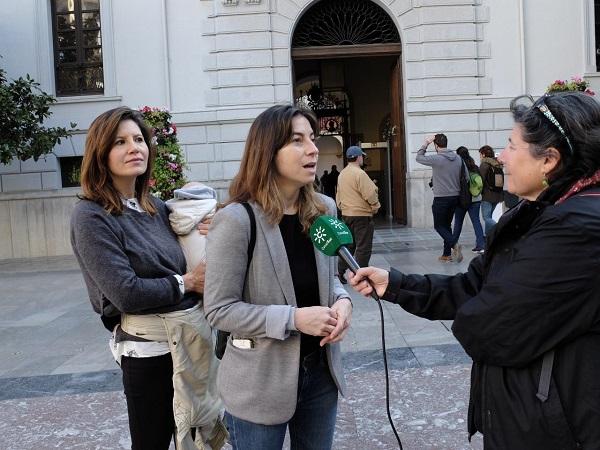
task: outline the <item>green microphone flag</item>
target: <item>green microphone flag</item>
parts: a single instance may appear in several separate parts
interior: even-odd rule
[[[331,216],[319,216],[314,222],[310,228],[310,238],[317,249],[328,256],[336,256],[340,248],[353,243],[353,238],[351,233],[345,223]]]

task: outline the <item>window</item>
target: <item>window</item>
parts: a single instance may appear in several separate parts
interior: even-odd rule
[[[596,71],[600,73],[600,0],[594,0],[594,24],[595,40],[596,44],[595,49],[595,57]]]
[[[80,186],[80,176],[81,172],[82,156],[75,156],[73,157],[63,157],[59,158],[59,162],[61,178],[61,183],[63,188],[70,187],[75,187]]]
[[[99,0],[51,0],[53,29],[56,95],[61,96],[97,94],[104,94],[104,82],[100,11]]]

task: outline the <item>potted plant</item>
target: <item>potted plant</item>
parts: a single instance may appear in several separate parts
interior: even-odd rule
[[[581,77],[579,76],[575,76],[568,80],[556,80],[547,87],[546,92],[550,93],[572,91],[580,91],[585,93],[591,96],[595,96],[595,92],[589,88],[589,82]]]

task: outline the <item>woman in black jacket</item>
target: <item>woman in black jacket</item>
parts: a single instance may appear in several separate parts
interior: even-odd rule
[[[528,107],[513,102],[511,106],[515,122],[508,144],[499,157],[507,173],[508,191],[525,199],[502,217],[488,238],[486,252],[472,261],[467,272],[455,275],[406,275],[394,269],[387,271],[372,267],[360,269],[349,281],[362,294],[368,295],[372,289],[364,279],[368,278],[380,296],[416,315],[430,319],[453,319],[452,332],[473,360],[468,426],[470,437],[477,431],[483,433],[485,449],[561,450],[600,449],[600,104],[583,93],[565,93],[542,97]]]

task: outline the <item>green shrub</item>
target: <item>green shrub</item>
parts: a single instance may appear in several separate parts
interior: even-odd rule
[[[55,98],[39,89],[39,83],[35,82],[29,75],[10,81],[6,77],[6,72],[0,68],[0,163],[8,164],[15,158],[22,161],[32,158],[37,161],[40,156],[51,153],[55,145],[60,143],[62,138],[71,137],[71,132],[63,127],[43,127],[44,120],[51,116],[50,106],[56,102]],[[71,123],[71,129],[77,124]]]

